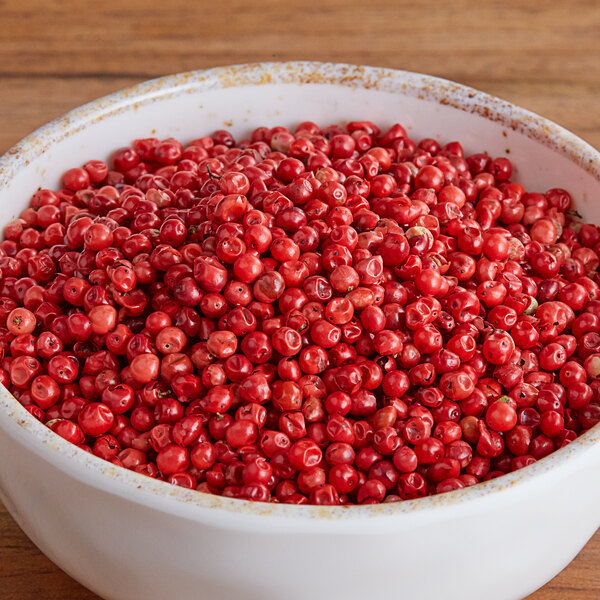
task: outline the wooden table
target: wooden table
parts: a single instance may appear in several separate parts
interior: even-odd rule
[[[592,0],[525,2],[514,0],[475,3],[465,0],[446,2],[323,0],[203,2],[199,0],[157,2],[138,0],[93,2],[73,0],[0,0],[0,153],[39,125],[86,101],[160,74],[243,62],[299,59],[336,61],[400,68],[446,77],[495,94],[555,120],[600,148],[600,113],[598,106],[600,71],[600,2]],[[0,504],[0,600],[85,600],[97,597],[74,582],[50,562],[27,540]],[[597,534],[570,566],[528,600],[591,600],[600,598],[600,533]]]

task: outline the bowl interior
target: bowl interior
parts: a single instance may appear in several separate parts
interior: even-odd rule
[[[600,221],[600,210],[590,200],[598,184],[597,153],[580,141],[577,148],[568,132],[528,112],[474,90],[439,79],[398,71],[350,66],[298,63],[233,67],[180,75],[152,81],[86,105],[36,132],[9,153],[7,160],[0,161],[0,200],[10,196],[10,202],[0,202],[0,221],[5,222],[21,210],[37,187],[57,187],[63,171],[93,158],[107,159],[116,149],[139,137],[175,137],[184,142],[222,128],[229,129],[238,138],[246,136],[257,126],[294,125],[304,120],[312,120],[323,126],[353,120],[371,120],[383,128],[397,122],[403,124],[414,139],[433,137],[442,142],[460,140],[467,153],[482,152],[510,158],[516,167],[514,178],[531,191],[543,191],[552,187],[566,187],[573,194],[578,209],[589,221]]]

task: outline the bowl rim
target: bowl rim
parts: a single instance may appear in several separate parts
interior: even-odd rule
[[[350,87],[368,87],[376,90],[416,96],[480,115],[526,135],[561,153],[600,180],[600,152],[564,128],[532,112],[475,89],[437,77],[402,70],[337,63],[299,61],[281,63],[269,62],[219,67],[171,75],[143,82],[89,102],[44,125],[24,138],[0,157],[0,190],[8,186],[16,173],[48,149],[56,140],[66,138],[96,121],[140,105],[187,93],[218,88],[276,84],[321,84]],[[191,518],[201,518],[207,510],[261,518],[282,517],[325,524],[354,517],[362,520],[386,517],[405,519],[420,513],[450,509],[518,491],[535,479],[556,474],[556,470],[576,458],[582,457],[600,445],[600,423],[563,448],[529,466],[496,479],[444,494],[387,504],[340,506],[291,505],[234,499],[181,488],[116,466],[82,450],[55,434],[23,408],[4,387],[0,385],[0,426],[37,454],[77,479],[132,501],[167,512],[184,513]]]

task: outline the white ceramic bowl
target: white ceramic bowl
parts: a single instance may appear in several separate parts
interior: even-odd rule
[[[600,525],[600,430],[598,426],[565,448],[519,472],[474,487],[435,497],[378,506],[320,507],[252,503],[201,494],[159,482],[113,466],[70,445],[35,420],[2,388],[0,392],[0,497],[23,530],[50,559],[83,584],[108,600],[218,599],[223,600],[305,600],[316,596],[331,600],[410,599],[512,600],[522,598],[550,579],[574,557]],[[414,138],[437,136],[443,142],[459,139],[470,152],[484,150],[496,156],[509,154],[517,168],[516,179],[533,191],[559,186],[570,190],[581,213],[590,221],[599,222],[600,154],[581,140],[553,123],[498,99],[448,81],[402,71],[316,63],[290,63],[219,68],[158,79],[90,103],[41,128],[0,158],[0,223],[6,223],[25,207],[35,188],[57,186],[63,170],[91,158],[104,158],[136,137],[173,135],[185,141],[226,126],[239,136],[260,125],[289,125],[308,119],[323,125],[353,119],[370,119],[383,126],[402,122]]]

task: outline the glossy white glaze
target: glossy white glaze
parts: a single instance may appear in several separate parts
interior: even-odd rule
[[[243,502],[183,490],[112,466],[75,448],[39,424],[2,388],[0,392],[0,498],[30,538],[60,567],[107,600],[221,599],[302,600],[317,595],[334,600],[362,600],[375,594],[383,600],[404,597],[417,600],[435,598],[515,600],[538,588],[568,563],[600,525],[600,431],[598,427],[559,452],[520,472],[468,489],[416,501],[364,507],[301,507]],[[60,174],[75,163],[107,156],[136,137],[173,135],[185,141],[224,127],[243,137],[257,125],[293,124],[310,119],[322,124],[368,118],[384,126],[401,121],[413,137],[437,137],[443,142],[459,139],[469,152],[485,150],[494,156],[507,155],[518,165],[516,179],[536,192],[555,186],[569,188],[581,213],[592,222],[600,222],[600,206],[592,201],[600,190],[600,153],[562,128],[513,105],[451,82],[402,71],[313,63],[233,66],[161,78],[93,102],[38,130],[0,158],[0,223],[6,223],[24,208],[36,187],[57,186]]]

